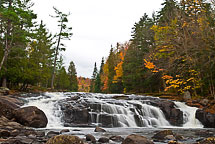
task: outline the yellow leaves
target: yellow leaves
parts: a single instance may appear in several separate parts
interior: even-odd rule
[[[150,62],[145,59],[144,58],[145,63],[144,64],[146,68],[150,69],[154,69],[155,67],[155,65],[151,62]]]
[[[187,78],[184,78],[184,77],[180,75],[176,75],[173,77],[174,76],[165,75],[161,78],[164,79],[166,84],[167,84],[167,86],[165,90],[166,91],[172,88],[175,89],[177,89],[178,92],[183,93],[188,90],[194,90],[198,88],[200,88],[201,84],[199,78],[198,80],[198,75],[199,73],[197,71],[193,70],[188,70],[188,76],[189,74],[188,78],[186,75]]]

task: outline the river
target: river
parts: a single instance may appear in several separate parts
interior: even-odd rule
[[[42,110],[46,115],[48,119],[48,124],[45,130],[56,130],[69,129],[71,130],[70,134],[76,135],[80,137],[84,138],[86,134],[93,134],[97,138],[104,136],[121,135],[119,136],[125,137],[128,135],[133,133],[143,135],[149,138],[153,136],[155,132],[159,130],[170,129],[173,131],[182,135],[185,135],[187,143],[192,143],[199,139],[200,137],[194,134],[198,131],[204,130],[203,126],[195,117],[195,113],[198,108],[188,106],[181,102],[173,102],[175,108],[183,112],[183,123],[179,126],[172,125],[166,118],[162,110],[157,106],[156,102],[161,101],[161,99],[149,96],[114,94],[77,93],[67,92],[63,93],[59,92],[51,93],[47,92],[42,94],[34,95],[28,94],[28,97],[24,99],[26,102],[24,106],[35,106]],[[94,132],[94,126],[99,126],[104,127],[108,131],[105,133],[98,133]],[[72,109],[71,110],[68,115],[68,109]]]

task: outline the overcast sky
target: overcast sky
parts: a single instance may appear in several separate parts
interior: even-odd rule
[[[72,29],[73,35],[71,40],[65,42],[66,46],[66,51],[61,54],[63,54],[65,66],[68,67],[70,61],[73,61],[75,64],[78,76],[91,77],[93,72],[94,64],[96,62],[98,67],[99,67],[102,57],[107,57],[110,51],[111,45],[115,46],[117,42],[123,43],[131,38],[131,34],[132,28],[135,22],[138,22],[141,17],[146,13],[151,16],[153,11],[159,11],[161,7],[162,0],[32,0],[35,4],[32,8],[37,15],[38,13],[38,21],[43,20],[50,32],[54,34],[54,33],[58,32],[56,20],[50,17],[49,15],[54,15],[53,6],[65,13],[71,12],[71,14],[69,17],[69,26],[72,26],[73,30]]]

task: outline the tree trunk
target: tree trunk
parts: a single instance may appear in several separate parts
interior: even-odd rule
[[[7,81],[6,77],[3,77],[2,86],[3,87],[7,87]]]
[[[61,27],[58,39],[58,43],[57,44],[55,56],[54,63],[53,71],[52,75],[51,84],[51,89],[54,89],[54,81],[55,77],[56,63],[58,54],[59,48],[61,37],[61,35],[60,35],[62,31],[63,27],[62,26],[63,23],[61,23]]]

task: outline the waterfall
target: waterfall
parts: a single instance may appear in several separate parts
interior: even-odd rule
[[[183,112],[183,118],[184,122],[183,127],[190,128],[203,128],[203,126],[198,119],[195,118],[195,116],[196,110],[199,108],[187,106],[185,103],[179,102],[175,102],[175,104],[177,107],[178,108]]]
[[[48,128],[62,128],[63,126],[63,124],[61,120],[62,114],[62,112],[59,105],[58,106],[58,101],[65,98],[64,94],[62,93],[47,93],[49,92],[45,93],[44,94],[37,97],[31,97],[26,99],[27,101],[27,103],[22,107],[31,106],[35,106],[42,110],[46,115],[48,119],[47,129]]]
[[[126,95],[127,99],[115,99],[114,96],[125,96],[123,95],[104,94],[84,93],[56,93],[45,93],[37,96],[26,98],[27,102],[24,106],[35,106],[42,110],[46,115],[48,119],[48,123],[47,128],[53,128],[55,129],[60,128],[64,128],[64,123],[68,124],[72,123],[74,119],[79,122],[80,116],[82,114],[82,110],[85,109],[84,114],[85,115],[88,120],[87,124],[91,125],[97,125],[107,127],[172,127],[166,119],[162,111],[159,107],[156,107],[156,104],[152,105],[151,103],[155,103],[161,99],[156,98],[144,96],[130,95]],[[179,102],[175,102],[175,104],[184,114],[184,123],[183,127],[189,127],[196,128],[203,127],[199,121],[195,119],[195,113],[198,108],[191,107]],[[75,122],[71,127],[76,125]],[[87,114],[90,116],[86,116]]]

